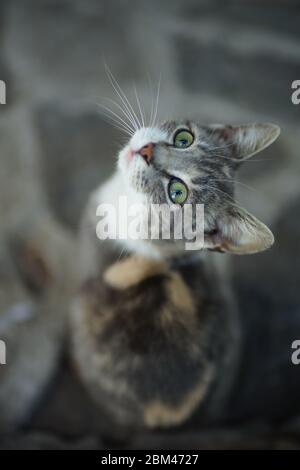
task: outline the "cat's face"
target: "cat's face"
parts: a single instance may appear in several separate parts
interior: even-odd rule
[[[137,130],[123,150],[120,152],[118,165],[127,186],[143,197],[146,204],[168,204],[176,207],[178,211],[182,210],[185,204],[204,204],[205,248],[236,253],[251,253],[267,249],[273,242],[273,236],[267,227],[234,202],[234,178],[236,170],[241,162],[271,144],[279,134],[278,126],[267,124],[240,126],[201,126],[191,121],[169,121],[155,127],[148,127]]]

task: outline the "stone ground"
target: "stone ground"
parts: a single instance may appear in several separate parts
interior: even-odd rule
[[[91,190],[109,175],[115,163],[115,155],[124,137],[104,120],[97,105],[106,97],[115,98],[104,69],[106,61],[131,98],[134,82],[145,106],[150,110],[153,90],[161,73],[159,113],[162,118],[183,115],[197,118],[204,122],[229,122],[272,121],[282,126],[282,136],[272,147],[245,165],[241,172],[238,187],[239,201],[270,225],[300,196],[299,180],[300,108],[291,103],[291,82],[300,78],[300,6],[297,0],[254,1],[160,0],[117,0],[111,1],[85,0],[2,0],[0,4],[0,78],[7,82],[7,105],[0,106],[0,152],[1,160],[0,183],[0,338],[8,341],[8,364],[0,369],[0,416],[1,448],[102,448],[101,433],[105,425],[78,382],[68,359],[65,322],[69,292],[67,280],[72,273],[70,262],[74,248],[74,236],[80,213]],[[190,434],[175,433],[140,436],[132,445],[136,448],[266,448],[300,448],[297,423],[271,430],[247,425],[232,429],[201,430]],[[247,272],[249,262],[244,258],[234,262],[236,272]],[[290,285],[286,278],[282,285],[287,293]],[[291,217],[298,218],[298,204]],[[57,253],[65,253],[65,263]],[[152,76],[152,91],[147,77]]]

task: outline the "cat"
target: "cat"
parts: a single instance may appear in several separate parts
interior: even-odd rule
[[[203,422],[213,422],[222,416],[238,366],[241,337],[238,314],[227,277],[218,252],[234,254],[249,254],[263,251],[271,247],[274,241],[273,234],[263,223],[237,204],[234,198],[234,180],[236,172],[242,162],[270,145],[279,135],[281,129],[275,124],[223,125],[203,126],[188,120],[178,120],[136,129],[126,146],[119,152],[117,169],[107,182],[92,193],[82,218],[78,247],[78,292],[71,312],[72,352],[81,379],[100,408],[104,410],[112,425],[118,432],[148,428],[180,426],[199,413]],[[185,250],[185,240],[112,239],[99,240],[96,234],[97,206],[110,203],[116,209],[120,196],[126,196],[129,203],[156,204],[168,204],[180,212],[186,204],[204,204],[204,239],[202,249],[196,252]],[[112,223],[108,222],[108,233],[113,232]],[[194,214],[190,224],[195,225]]]

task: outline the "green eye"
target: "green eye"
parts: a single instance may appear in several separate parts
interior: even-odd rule
[[[186,200],[188,196],[188,190],[185,184],[181,181],[176,179],[172,179],[169,184],[168,193],[169,191],[169,196],[172,202],[176,204],[183,204]]]
[[[174,139],[174,146],[178,148],[186,148],[190,146],[193,142],[194,141],[194,137],[192,133],[186,130],[181,130],[177,132]]]

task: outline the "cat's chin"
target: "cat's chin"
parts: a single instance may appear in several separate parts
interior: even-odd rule
[[[159,241],[156,243],[150,240],[131,240],[122,240],[121,243],[123,248],[128,252],[137,255],[142,256],[146,258],[160,260],[165,260],[177,258],[190,257],[194,254],[198,254],[203,250],[192,251],[188,251],[183,248],[185,247],[180,247],[174,243],[166,243]]]

